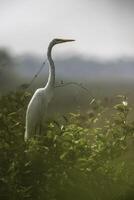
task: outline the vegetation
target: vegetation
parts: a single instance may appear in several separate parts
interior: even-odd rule
[[[5,200],[71,200],[77,199],[80,200],[129,200],[134,199],[134,159],[133,155],[134,129],[134,123],[127,119],[130,110],[126,97],[120,97],[120,103],[115,106],[112,112],[103,108],[100,102],[94,101],[91,102],[92,111],[88,112],[84,115],[77,112],[76,114],[70,113],[68,117],[63,116],[64,122],[60,120],[47,122],[47,127],[44,128],[44,133],[42,136],[34,138],[27,142],[24,142],[24,124],[26,106],[30,97],[29,93],[18,92],[14,93],[13,92],[8,95],[1,97],[0,102],[0,199]]]

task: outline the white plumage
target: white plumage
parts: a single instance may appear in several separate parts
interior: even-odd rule
[[[25,139],[27,139],[35,135],[39,135],[41,134],[41,130],[44,117],[45,118],[47,110],[48,104],[50,101],[53,95],[52,91],[48,92],[50,91],[44,88],[39,88],[41,89],[37,89],[30,101],[28,105],[27,111],[26,114],[26,124]],[[50,97],[50,92],[51,92],[51,96]]]
[[[41,133],[42,126],[43,120],[46,116],[47,110],[48,105],[52,98],[54,94],[55,80],[55,68],[54,63],[51,56],[52,47],[56,44],[66,42],[70,42],[75,40],[57,39],[55,39],[51,41],[48,47],[47,55],[49,63],[49,74],[48,81],[45,87],[37,89],[31,99],[28,105],[26,113],[26,119],[25,136],[24,135],[25,139],[26,140],[36,135],[40,135]]]

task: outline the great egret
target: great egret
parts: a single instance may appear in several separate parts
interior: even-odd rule
[[[56,38],[51,41],[48,47],[47,56],[49,63],[49,75],[47,83],[45,87],[37,89],[33,95],[28,105],[26,113],[26,119],[25,140],[26,140],[36,135],[40,135],[41,131],[42,124],[44,117],[45,117],[48,105],[51,100],[53,96],[55,84],[55,69],[54,62],[53,62],[51,54],[53,46],[60,43],[75,41],[71,39],[58,39]]]

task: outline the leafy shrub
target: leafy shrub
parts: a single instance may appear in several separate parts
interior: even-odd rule
[[[27,104],[30,97],[29,93],[16,92],[2,97],[0,101],[0,173],[0,199],[9,200],[25,199],[28,200],[61,200],[71,200],[75,199],[82,200],[97,200],[114,199],[121,200],[134,199],[134,168],[133,149],[134,127],[133,122],[128,121],[129,108],[128,103],[125,97],[121,97],[121,102],[113,108],[112,116],[105,116],[104,109],[99,102],[93,102],[92,107],[93,111],[84,115],[71,113],[69,118],[64,124],[59,122],[56,123],[51,121],[47,123],[47,129],[44,129],[42,136],[31,139],[26,143],[23,138],[24,138],[25,114]],[[98,124],[103,120],[103,124]]]

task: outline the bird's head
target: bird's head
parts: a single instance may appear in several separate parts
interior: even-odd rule
[[[59,44],[60,43],[71,42],[76,40],[70,39],[64,39],[56,38],[52,40],[53,45]]]

